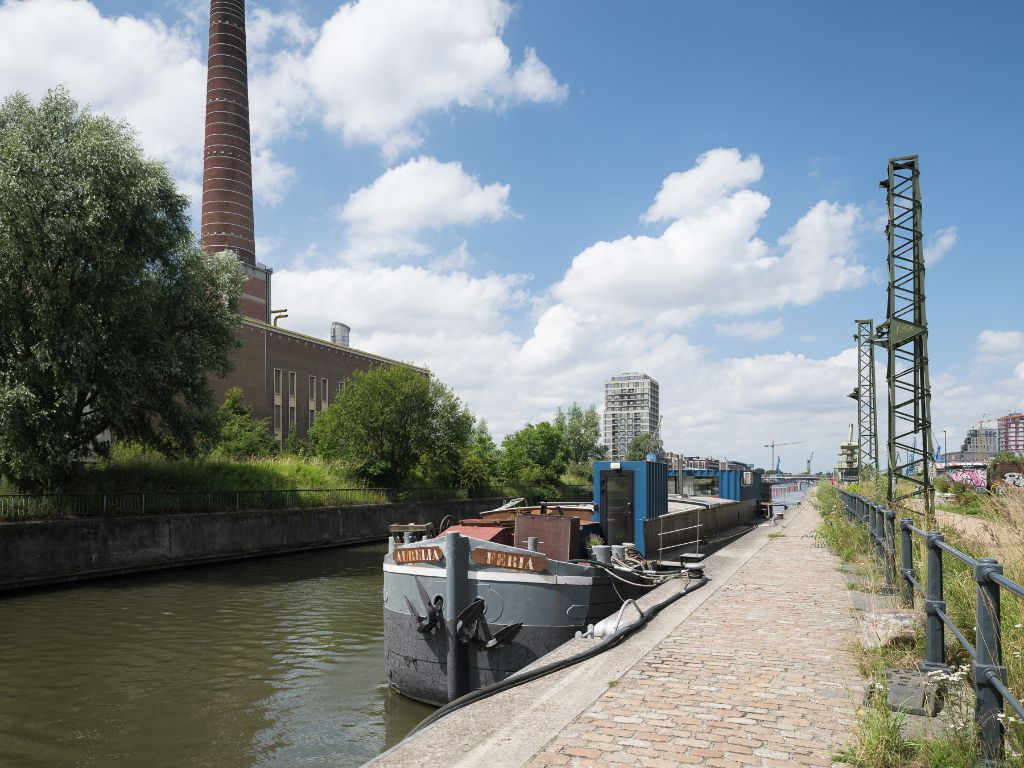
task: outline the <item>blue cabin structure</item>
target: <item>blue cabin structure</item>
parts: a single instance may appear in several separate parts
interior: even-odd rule
[[[729,469],[702,469],[686,468],[679,470],[669,470],[669,477],[675,480],[673,485],[676,492],[684,495],[713,496],[736,501],[760,500],[762,472],[753,470]]]
[[[668,508],[668,465],[662,462],[642,461],[599,461],[594,464],[593,488],[595,507],[593,520],[599,521],[608,544],[634,543],[643,554],[644,530],[643,525],[645,520],[664,515]]]

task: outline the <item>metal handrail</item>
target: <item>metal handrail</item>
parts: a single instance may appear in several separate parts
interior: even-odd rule
[[[990,580],[1002,587],[1012,592],[1018,596],[1024,598],[1024,586],[1012,581],[1000,574],[990,574]]]
[[[926,589],[917,579],[910,575],[905,575],[905,579],[920,593],[922,597],[926,596]]]
[[[978,561],[947,543],[943,541],[938,541],[936,546],[955,557],[969,566],[973,568],[978,565]],[[927,534],[922,535],[927,536]]]
[[[1019,701],[1002,681],[994,670],[986,670],[985,675],[989,682],[998,690],[1001,695],[1021,717],[1024,717],[1024,705]]]
[[[1007,686],[1000,631],[1001,620],[1000,590],[1004,589],[1024,599],[1024,586],[1004,577],[1001,563],[992,558],[974,558],[946,542],[940,531],[926,531],[914,525],[908,517],[899,519],[900,541],[898,551],[895,540],[895,512],[845,490],[839,490],[846,516],[867,525],[872,550],[885,566],[887,587],[890,593],[896,588],[890,575],[896,572],[896,559],[899,554],[902,598],[913,608],[915,592],[922,596],[925,615],[925,659],[921,671],[947,670],[944,632],[947,627],[973,659],[972,677],[976,698],[975,716],[983,759],[992,762],[1001,762],[1005,751],[1004,705],[1008,706],[1024,719],[1024,707]],[[971,568],[976,586],[976,621],[974,646],[947,614],[943,593],[943,553],[950,555]],[[922,585],[915,576],[913,538],[915,534],[924,539],[927,551],[926,584]]]
[[[966,637],[942,609],[936,609],[935,613],[960,642],[973,660],[977,658],[977,651]]]

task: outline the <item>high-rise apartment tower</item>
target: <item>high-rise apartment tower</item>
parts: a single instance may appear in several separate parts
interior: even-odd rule
[[[605,383],[605,393],[603,423],[603,442],[609,449],[611,461],[624,461],[630,440],[641,433],[660,434],[659,383],[646,374],[631,372],[611,377]]]
[[[997,450],[1002,451],[1017,453],[1024,453],[1024,413],[1014,412],[998,418],[997,426],[998,432]]]

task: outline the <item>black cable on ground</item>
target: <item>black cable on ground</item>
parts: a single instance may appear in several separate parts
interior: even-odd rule
[[[618,629],[594,646],[574,655],[542,666],[525,674],[519,674],[464,695],[441,707],[415,727],[403,740],[407,739],[428,726],[448,715],[468,705],[566,668],[593,657],[613,647],[644,626],[659,612],[682,597],[698,589],[708,583],[707,576],[702,576],[697,582],[642,611],[640,618],[636,621]]]

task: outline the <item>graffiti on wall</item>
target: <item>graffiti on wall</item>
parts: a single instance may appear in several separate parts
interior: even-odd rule
[[[1024,488],[1024,473],[1016,472],[1008,473],[1003,474],[1002,480],[1004,483],[1020,488]]]
[[[985,469],[973,468],[958,468],[948,470],[947,477],[950,482],[961,483],[971,485],[977,488],[982,488],[986,487],[987,481],[987,472]]]
[[[993,479],[996,484],[1020,488],[1024,488],[1024,465],[1019,462],[1000,462],[995,465],[993,473]]]

